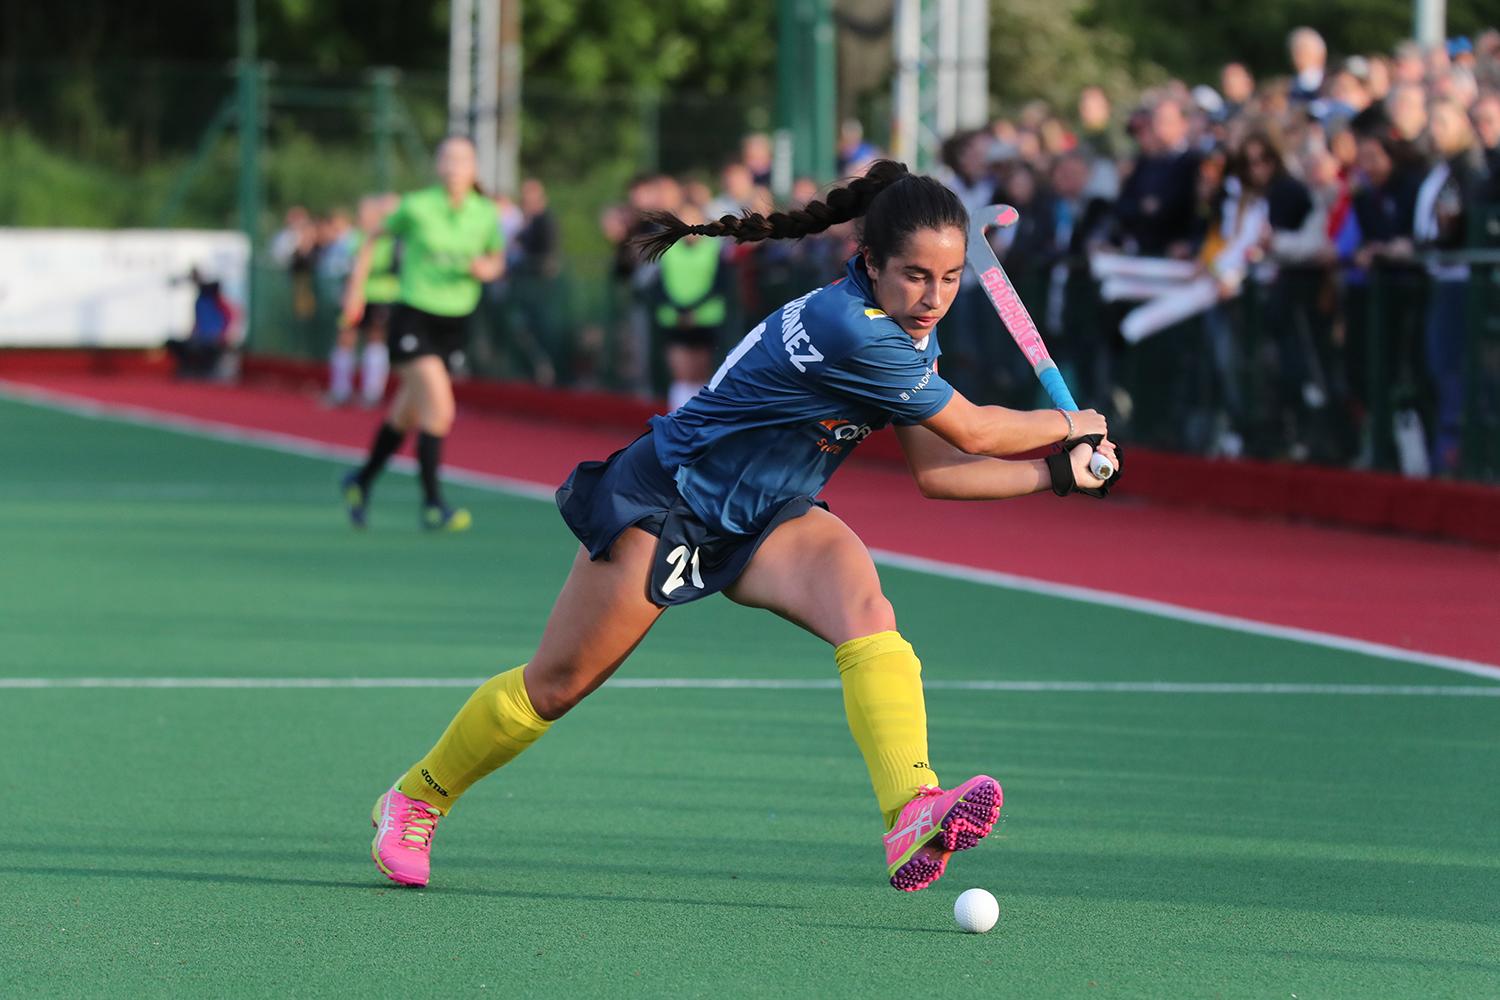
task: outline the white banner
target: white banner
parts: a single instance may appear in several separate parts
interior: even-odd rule
[[[188,276],[192,268],[219,281],[224,294],[245,319],[249,244],[243,233],[224,231],[164,230],[80,230],[0,228],[0,347],[158,347],[167,339],[184,336],[192,329],[196,288]]]

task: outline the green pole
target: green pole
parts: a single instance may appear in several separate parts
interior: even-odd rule
[[[809,97],[802,84],[803,56],[803,32],[799,17],[800,0],[777,0],[777,27],[775,143],[778,157],[789,157],[790,174],[800,173],[804,143],[800,134],[800,112]],[[785,197],[788,191],[776,191],[777,197]],[[791,176],[786,176],[786,188],[790,187]]]
[[[374,69],[371,76],[373,108],[373,126],[375,149],[375,187],[377,191],[386,192],[394,189],[393,159],[394,111],[394,93],[397,71],[389,66]]]
[[[238,0],[238,114],[240,157],[238,185],[239,226],[249,242],[246,292],[247,324],[245,332],[247,339],[251,336],[256,316],[260,238],[261,193],[259,159],[261,136],[260,72],[257,60],[257,44],[254,0]]]
[[[836,66],[836,38],[832,0],[778,0],[777,33],[776,143],[781,157],[789,150],[790,176],[786,180],[789,188],[791,177],[806,175],[824,182],[833,178],[835,170],[837,95]],[[778,197],[784,197],[788,191],[776,191]]]
[[[810,31],[807,38],[810,43],[811,105],[809,111],[807,173],[821,182],[834,178],[836,166],[837,125],[836,34],[834,23],[832,0],[803,0],[809,7]]]

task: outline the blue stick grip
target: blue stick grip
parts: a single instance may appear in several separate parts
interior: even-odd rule
[[[1050,365],[1036,373],[1040,382],[1056,406],[1068,411],[1077,411],[1078,407],[1056,366]]]

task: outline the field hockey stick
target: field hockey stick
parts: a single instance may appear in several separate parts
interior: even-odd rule
[[[967,263],[976,276],[1010,336],[1021,350],[1054,404],[1061,409],[1072,412],[1079,409],[1059,370],[1049,354],[1036,325],[1000,264],[988,240],[988,229],[1007,229],[1019,222],[1019,212],[1010,205],[993,205],[979,210],[971,222],[967,253]],[[1096,450],[1088,463],[1091,473],[1102,481],[1114,476],[1115,468],[1111,460]]]

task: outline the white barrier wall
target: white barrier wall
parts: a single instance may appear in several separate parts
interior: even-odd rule
[[[249,244],[243,233],[224,231],[166,230],[84,230],[0,228],[0,347],[155,347],[172,337],[184,336],[192,327],[195,287],[186,277],[193,266],[220,279],[224,294],[245,317]]]

